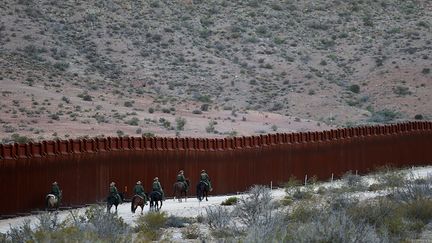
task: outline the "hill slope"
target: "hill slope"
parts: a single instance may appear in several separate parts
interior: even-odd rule
[[[248,135],[265,132],[295,131],[412,119],[432,119],[431,100],[432,2],[425,0],[394,0],[380,1],[364,0],[242,1],[142,0],[126,1],[116,0],[82,1],[12,0],[0,5],[0,82],[1,88],[0,115],[0,138],[7,142],[14,133],[13,139],[69,138],[88,135],[145,134],[192,136]]]

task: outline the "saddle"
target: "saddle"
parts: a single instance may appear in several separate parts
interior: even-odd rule
[[[158,193],[159,196],[162,197],[162,193],[158,191],[152,191]]]
[[[136,196],[142,198],[140,199],[145,200],[143,197],[137,194],[135,194],[134,197]]]

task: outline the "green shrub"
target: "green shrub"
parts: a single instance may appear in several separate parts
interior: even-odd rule
[[[237,197],[230,197],[228,198],[224,201],[221,203],[221,205],[226,206],[233,205],[237,203],[238,199]]]
[[[292,205],[294,201],[292,197],[290,196],[284,196],[281,200],[281,202],[280,200],[281,205],[286,206]]]
[[[313,192],[309,188],[305,188],[297,187],[292,194],[292,197],[297,200],[308,200],[312,198],[313,196]]]
[[[401,96],[409,95],[412,93],[410,92],[408,87],[400,86],[395,86],[397,87],[393,87],[393,92],[398,95]]]
[[[165,212],[149,212],[143,215],[142,215],[135,221],[136,225],[135,229],[138,233],[138,237],[140,238],[144,238],[149,240],[156,241],[160,239],[162,235],[163,231],[163,227],[164,227],[167,221],[167,216]]]
[[[360,91],[360,86],[356,84],[354,84],[350,86],[349,89],[351,92],[358,94]]]
[[[20,136],[19,134],[15,133],[11,135],[11,141],[13,141],[17,143],[23,144],[31,141],[31,139],[25,136]]]
[[[377,172],[378,173],[374,175],[374,177],[378,184],[380,184],[384,187],[390,188],[394,188],[399,187],[405,184],[406,180],[405,178],[406,176],[406,172],[387,166],[384,167],[378,168]]]
[[[422,199],[418,200],[414,200],[406,204],[402,204],[401,206],[404,212],[404,216],[405,214],[409,219],[414,220],[419,220],[425,225],[429,223],[432,219],[432,201],[428,199]]]
[[[134,117],[132,118],[125,123],[132,126],[138,126],[139,120],[137,117]]]
[[[132,107],[134,102],[135,101],[125,101],[124,104],[125,107]]]
[[[182,228],[189,224],[193,223],[194,221],[194,219],[193,218],[174,216],[175,215],[170,215],[167,219],[165,225],[165,227],[169,227]]]
[[[296,205],[292,210],[291,214],[289,216],[290,219],[295,222],[306,222],[308,221],[316,215],[321,209],[316,208],[314,205],[310,204],[301,203],[301,204]]]
[[[201,235],[200,228],[196,225],[193,224],[188,226],[181,231],[182,237],[185,239],[196,239]]]
[[[383,110],[375,112],[373,112],[371,117],[370,117],[369,121],[373,122],[382,123],[387,123],[392,121],[400,116],[401,115],[397,112],[387,109],[383,109]]]
[[[184,130],[184,127],[186,123],[186,119],[181,117],[177,117],[176,120],[176,126],[177,130]]]
[[[414,117],[415,120],[423,120],[423,115],[421,114],[416,114]]]

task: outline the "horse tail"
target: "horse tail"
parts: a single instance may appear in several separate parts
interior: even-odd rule
[[[131,207],[131,212],[134,213],[135,213],[135,197],[132,198]]]

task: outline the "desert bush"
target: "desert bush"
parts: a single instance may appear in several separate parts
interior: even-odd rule
[[[124,104],[125,107],[132,107],[134,103],[134,101],[125,101]]]
[[[372,184],[368,187],[368,191],[377,191],[382,190],[386,188],[385,185],[378,183],[374,183]]]
[[[238,198],[236,197],[230,197],[228,198],[224,201],[221,203],[221,205],[226,206],[233,205],[237,203],[238,202]]]
[[[430,199],[426,199],[422,199],[414,200],[408,203],[404,204],[401,205],[401,209],[402,209],[405,216],[415,222],[417,220],[421,221],[424,225],[428,224],[432,219],[432,202]]]
[[[347,171],[342,177],[342,179],[346,186],[348,190],[353,191],[362,191],[367,189],[367,186],[363,179],[360,175],[352,174],[352,172],[351,171]]]
[[[15,133],[11,135],[11,140],[10,138],[11,142],[21,143],[20,144],[26,143],[31,141],[31,139],[26,136],[22,136],[16,133]]]
[[[287,195],[288,196],[284,196],[280,201],[280,204],[284,206],[288,206],[293,204],[294,201],[292,197]]]
[[[272,198],[269,188],[260,185],[256,185],[251,187],[247,194],[247,196],[239,198],[238,202],[235,207],[234,211],[234,215],[239,219],[241,223],[248,227],[266,222],[270,222],[273,216],[272,211],[274,208],[274,204],[271,202]]]
[[[125,134],[122,130],[118,130],[117,131],[116,130],[117,136],[121,137],[125,135]]]
[[[184,130],[184,127],[186,123],[186,119],[181,117],[177,117],[175,121],[176,121],[176,129],[179,130]]]
[[[400,116],[401,115],[397,112],[387,109],[383,109],[383,110],[375,112],[373,112],[371,117],[370,117],[369,121],[373,122],[382,123],[387,123],[392,121]]]
[[[85,101],[90,101],[94,100],[91,98],[93,97],[88,94],[89,93],[83,92],[85,93],[78,94],[78,98],[79,97]]]
[[[360,86],[356,84],[352,85],[349,87],[349,89],[350,91],[357,94],[360,92]]]
[[[211,120],[206,128],[206,132],[209,133],[214,133],[215,131],[215,126],[217,123],[216,121],[212,120]]]
[[[62,102],[63,101],[68,104],[70,103],[70,99],[67,97],[63,96],[62,98]]]
[[[111,239],[115,242],[120,241],[123,237],[129,233],[129,228],[126,223],[124,223],[123,219],[116,214],[112,214],[106,211],[104,206],[92,206],[86,210],[85,214],[87,219],[87,228],[91,229],[97,234],[100,239]]]
[[[35,241],[34,234],[31,228],[29,219],[27,219],[23,221],[22,225],[14,226],[10,226],[10,228],[6,235],[7,238],[11,239],[12,242],[30,242]]]
[[[403,170],[398,170],[389,166],[385,166],[387,167],[378,168],[377,173],[373,176],[376,182],[381,185],[385,187],[393,189],[394,188],[402,186],[406,181],[405,176],[406,178],[406,172],[402,171]]]
[[[208,111],[208,110],[210,106],[210,105],[206,103],[207,104],[202,104],[200,108],[202,112],[203,111]]]
[[[39,222],[34,225],[34,231],[30,225],[30,221],[26,220],[22,226],[15,227],[11,227],[7,234],[7,238],[13,242],[100,242],[130,242],[129,228],[118,215],[107,213],[104,206],[98,206],[88,208],[83,215],[79,216],[71,212],[71,216],[62,222],[58,218],[57,213],[46,213],[37,216]]]
[[[185,217],[180,217],[172,215],[171,215],[166,219],[165,226],[165,227],[169,227],[182,228],[186,226],[187,224],[191,224],[193,221],[192,219]]]
[[[150,240],[158,240],[161,238],[163,231],[163,229],[162,229],[165,225],[167,221],[167,216],[165,212],[149,212],[145,214],[140,216],[136,221],[136,225],[135,229],[138,233],[138,237],[143,238]]]
[[[66,71],[69,67],[69,63],[65,62],[57,62],[52,66],[55,68],[61,71]]]
[[[423,118],[424,118],[422,114],[416,114],[414,117],[415,120],[423,120]]]
[[[201,234],[200,228],[196,225],[192,224],[193,225],[189,225],[183,229],[182,229],[181,233],[183,238],[186,239],[197,239]]]
[[[295,177],[294,176],[290,176],[289,181],[284,184],[285,192],[288,194],[292,193],[296,187],[300,186],[302,182]]]
[[[205,208],[207,216],[206,219],[206,223],[208,224],[210,229],[215,230],[221,230],[228,229],[232,223],[231,218],[232,220],[232,215],[230,211],[227,209],[223,207],[219,206],[211,206]]]
[[[402,96],[409,95],[412,93],[410,92],[408,87],[400,86],[395,86],[397,87],[393,87],[393,92],[399,96]]]
[[[425,179],[420,180],[416,180],[415,176],[411,173],[407,180],[403,180],[402,184],[394,190],[393,196],[396,200],[401,202],[410,203],[417,200],[430,200],[432,197],[432,175],[428,175]]]
[[[327,203],[332,210],[346,209],[349,208],[353,207],[357,205],[359,201],[359,199],[348,194],[341,190],[339,193],[332,193],[327,202]]]
[[[281,242],[286,233],[285,227],[287,223],[286,218],[282,212],[273,212],[271,216],[271,220],[259,221],[255,224],[248,227],[245,233],[246,234],[244,238],[246,242]]]
[[[319,212],[315,212],[314,216],[310,217],[309,220],[303,223],[291,223],[288,227],[285,238],[284,237],[283,242],[381,242],[381,240],[375,231],[374,227],[365,223],[354,222],[350,216],[343,210],[331,211],[333,210],[320,210]]]
[[[312,188],[308,187],[296,187],[292,193],[291,195],[293,199],[298,200],[308,200],[312,198],[313,196],[313,192]]]
[[[51,232],[54,231],[58,230],[61,226],[61,223],[58,217],[58,212],[54,212],[52,213],[45,213],[37,215],[37,218],[39,222],[38,226],[38,230],[41,231]]]
[[[136,117],[131,118],[130,120],[126,121],[126,124],[133,126],[138,126],[139,122],[139,119]]]

